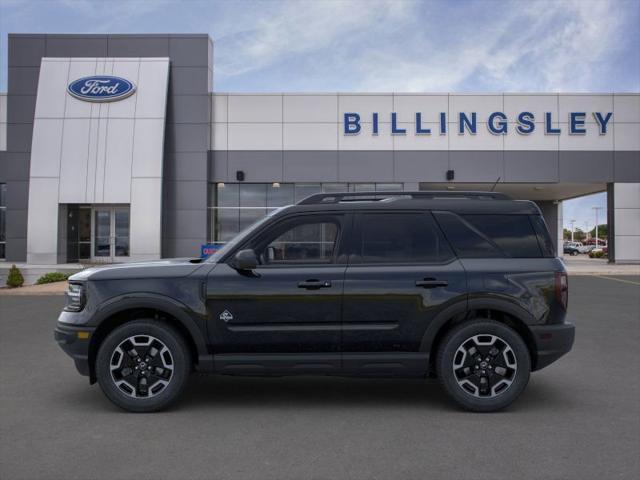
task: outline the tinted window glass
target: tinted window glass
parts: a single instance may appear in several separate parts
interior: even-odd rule
[[[555,248],[545,223],[541,215],[531,215],[530,218],[538,237],[538,241],[544,257],[556,257]]]
[[[430,214],[422,213],[395,213],[393,214],[364,214],[361,218],[361,234],[359,252],[363,263],[437,263],[449,260],[454,256]]]
[[[542,256],[536,235],[528,215],[463,215],[463,218],[498,246],[506,256],[517,258],[533,258]]]
[[[458,256],[462,258],[489,258],[504,257],[501,251],[496,248],[484,235],[457,215],[450,212],[439,212],[434,214],[437,220],[455,251]]]
[[[303,264],[312,263],[330,263],[333,258],[339,229],[337,224],[333,222],[306,221],[296,223],[268,243],[261,256],[263,263],[268,264],[299,263]]]

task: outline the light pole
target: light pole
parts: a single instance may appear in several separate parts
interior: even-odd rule
[[[598,211],[603,209],[603,207],[597,207],[595,206],[591,208],[594,210],[595,210],[595,234],[596,240],[595,238],[596,245],[595,243],[596,250],[598,247]]]
[[[570,221],[571,227],[571,242],[574,242],[574,225],[576,221],[577,220],[572,220]]]

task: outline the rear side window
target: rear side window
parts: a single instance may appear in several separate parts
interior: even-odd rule
[[[439,212],[436,216],[446,235],[459,256],[465,258],[491,258],[499,257],[528,258],[538,258],[543,256],[536,232],[528,215],[487,215],[481,214],[457,215],[450,212]]]
[[[440,263],[445,262],[453,258],[453,253],[431,215],[427,213],[417,212],[415,213],[395,213],[391,214],[379,213],[364,214],[360,216],[361,233],[357,250],[362,263]]]
[[[530,219],[538,237],[538,241],[544,257],[555,257],[555,248],[545,223],[541,215],[531,215]]]
[[[487,239],[485,235],[467,222],[457,215],[450,212],[434,212],[434,215],[459,258],[500,258],[505,256],[494,243]]]
[[[529,219],[529,215],[463,215],[462,217],[479,231],[496,244],[506,256],[517,258],[537,258],[542,256],[537,236]]]

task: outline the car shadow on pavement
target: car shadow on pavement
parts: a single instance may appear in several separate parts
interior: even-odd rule
[[[218,408],[273,409],[288,409],[292,408],[319,409],[351,408],[366,409],[393,408],[422,408],[434,411],[465,413],[445,393],[436,379],[373,379],[326,377],[283,377],[269,378],[247,377],[229,377],[194,374],[179,400],[167,410],[171,412],[200,411]],[[515,403],[506,410],[510,412],[531,411],[560,411],[572,409],[576,406],[567,390],[554,386],[553,382],[533,377],[526,390]],[[83,383],[79,388],[67,389],[59,400],[76,408],[88,411],[123,412],[105,398],[97,384],[89,388]]]

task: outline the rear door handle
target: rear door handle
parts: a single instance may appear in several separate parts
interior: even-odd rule
[[[298,285],[299,288],[304,288],[309,290],[313,290],[323,288],[328,288],[332,286],[331,281],[322,281],[313,279],[299,282]]]
[[[430,288],[444,287],[448,286],[448,282],[434,279],[430,278],[426,278],[415,282],[415,287]]]

